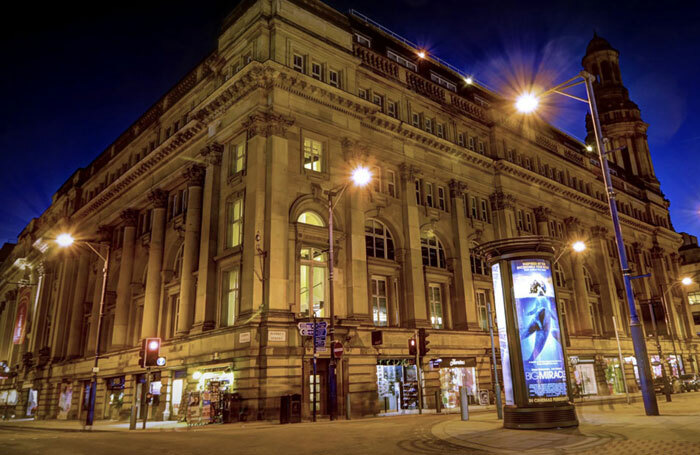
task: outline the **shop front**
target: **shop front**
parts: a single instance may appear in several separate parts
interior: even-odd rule
[[[431,368],[439,370],[442,407],[446,409],[452,409],[459,408],[460,404],[459,388],[463,387],[467,390],[468,403],[471,405],[479,403],[477,378],[476,369],[476,357],[443,357],[430,360]]]
[[[71,383],[61,383],[59,387],[59,393],[58,410],[57,419],[62,420],[68,420],[72,403],[73,387]]]
[[[234,380],[232,364],[223,364],[198,368],[191,373],[194,384],[187,393],[186,404],[186,409],[180,405],[186,401],[181,399],[178,409],[179,414],[185,413],[185,418],[190,425],[197,424],[222,423],[231,421],[229,415],[232,401],[240,402],[238,395],[233,392]],[[182,377],[176,379],[186,379]]]
[[[577,356],[570,356],[569,359],[574,371],[574,385],[573,392],[574,396],[597,395],[598,393],[598,389],[595,375],[594,358],[580,358]]]
[[[415,363],[412,359],[378,359],[376,368],[379,408],[383,414],[398,413],[408,410],[418,409],[418,378],[417,369]]]
[[[125,376],[117,376],[115,377],[107,378],[105,382],[106,388],[106,397],[103,417],[104,419],[117,420],[120,418],[120,414],[123,404],[125,384]]]
[[[675,355],[666,355],[665,361],[667,369],[667,373],[672,377],[678,377],[680,374],[680,370],[682,367],[680,363],[676,358]],[[662,377],[662,364],[658,355],[650,356],[651,361],[651,365],[652,371],[654,378]]]
[[[619,394],[625,394],[625,388],[622,370],[618,357],[604,357],[605,367],[605,377],[608,388],[608,395]]]

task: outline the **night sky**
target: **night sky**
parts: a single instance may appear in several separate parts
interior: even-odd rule
[[[12,14],[4,14],[0,23],[0,52],[4,61],[0,69],[0,242],[13,242],[32,217],[38,217],[50,204],[52,195],[78,167],[84,167],[215,47],[220,23],[237,2],[163,2],[121,3],[118,9],[88,9],[60,1],[47,6],[26,2]],[[622,78],[650,127],[648,135],[656,172],[670,205],[675,230],[700,234],[700,183],[698,179],[700,136],[700,100],[699,9],[686,6],[692,2],[609,1],[569,2],[512,2],[334,0],[327,3],[342,11],[355,9],[465,71],[504,94],[529,81],[558,83],[575,75],[594,29],[620,51]],[[562,99],[548,118],[553,124],[577,137],[583,139],[586,104]]]

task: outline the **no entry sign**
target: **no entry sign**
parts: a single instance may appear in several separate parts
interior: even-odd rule
[[[341,342],[335,342],[333,345],[333,354],[335,358],[341,358],[344,352],[344,348]]]

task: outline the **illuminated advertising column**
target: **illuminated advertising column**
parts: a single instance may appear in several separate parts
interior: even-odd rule
[[[565,348],[560,328],[559,315],[552,276],[552,261],[554,246],[549,239],[537,236],[515,238],[483,244],[480,249],[487,257],[491,265],[505,395],[504,418],[504,427],[523,429],[552,428],[579,425],[571,399]]]

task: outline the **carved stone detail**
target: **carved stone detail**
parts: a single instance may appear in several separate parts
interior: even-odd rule
[[[126,227],[127,226],[136,226],[139,214],[138,210],[132,209],[127,209],[122,211],[120,215]]]
[[[542,206],[534,208],[534,213],[536,222],[548,222],[551,215],[552,211],[550,208]]]
[[[591,228],[591,237],[594,239],[605,239],[607,236],[607,228],[606,228],[602,226],[594,226],[592,227]]]
[[[148,200],[153,204],[154,208],[166,208],[167,204],[168,197],[167,192],[161,189],[155,189],[148,194]]]
[[[111,242],[112,237],[114,229],[112,226],[105,225],[101,225],[97,227],[96,239],[98,243],[107,243]]]
[[[203,184],[206,169],[203,165],[195,164],[186,169],[183,173],[183,177],[187,182],[188,187],[193,186],[202,186]]]
[[[452,198],[459,198],[463,196],[467,189],[467,184],[463,182],[452,179],[449,183],[450,194]]]
[[[516,203],[516,199],[513,195],[505,193],[500,190],[498,190],[490,195],[491,209],[495,210],[514,209]]]
[[[414,179],[422,174],[422,171],[418,168],[412,165],[405,163],[400,163],[399,168],[400,174],[402,181],[413,181]]]
[[[659,246],[658,245],[654,245],[651,250],[651,254],[653,259],[661,259],[663,258],[665,254],[665,250]]]
[[[369,162],[369,147],[367,144],[344,137],[341,141],[341,145],[345,162],[364,163]]]
[[[248,119],[244,121],[242,125],[247,131],[247,139],[260,135],[267,138],[272,135],[284,136],[288,128],[294,124],[293,118],[271,112],[256,112],[248,117]]]
[[[217,166],[221,164],[221,159],[224,149],[223,145],[215,141],[208,144],[202,149],[200,153],[207,165]]]

